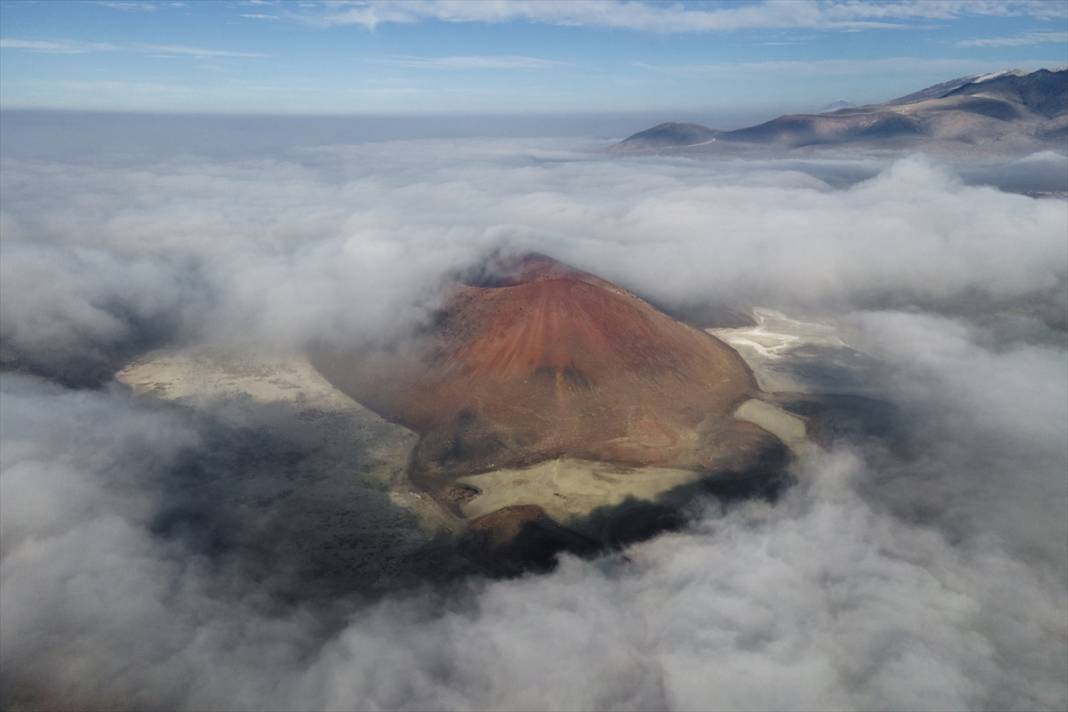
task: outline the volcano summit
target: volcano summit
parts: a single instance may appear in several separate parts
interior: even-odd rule
[[[538,464],[563,458],[613,464],[622,482],[641,468],[691,473],[694,480],[747,471],[771,452],[782,451],[778,439],[758,426],[733,417],[737,407],[760,393],[752,373],[735,351],[711,335],[669,317],[635,295],[604,280],[539,254],[494,260],[455,282],[433,326],[410,343],[381,351],[319,352],[312,357],[316,368],[339,389],[386,418],[416,432],[420,437],[410,462],[408,481],[457,517],[494,513],[467,503],[486,494],[471,475],[531,467],[521,484],[537,489]],[[509,504],[529,508],[533,504],[520,498]]]

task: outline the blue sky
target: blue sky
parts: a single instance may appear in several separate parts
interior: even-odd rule
[[[1007,67],[1029,68],[1068,64],[1068,4],[1062,0],[908,0],[878,3],[785,1],[700,3],[590,2],[278,2],[259,0],[221,2],[149,0],[78,2],[0,2],[0,107],[141,111],[310,114],[387,114],[678,111],[775,111],[816,109],[840,97],[856,102],[881,101],[948,78]]]

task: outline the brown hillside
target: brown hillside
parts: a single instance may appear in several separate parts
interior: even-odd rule
[[[736,406],[758,390],[751,373],[736,352],[710,335],[671,319],[634,295],[603,280],[538,254],[514,259],[487,278],[456,286],[434,328],[414,343],[392,352],[316,354],[315,365],[337,387],[387,418],[410,427],[422,436],[412,461],[411,480],[440,498],[457,494],[449,485],[454,477],[497,468],[522,466],[562,455],[632,465],[662,465],[710,472],[746,467],[774,438],[764,431],[730,416]]]

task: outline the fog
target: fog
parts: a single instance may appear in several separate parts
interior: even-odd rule
[[[1068,202],[1020,194],[1061,190],[1068,159],[1054,152],[1005,161],[953,162],[928,156],[835,155],[743,160],[629,157],[604,152],[601,138],[433,138],[331,144],[314,135],[273,150],[217,151],[176,139],[149,152],[8,150],[18,133],[8,128],[0,167],[0,681],[4,707],[289,709],[1063,709],[1068,704]],[[872,362],[860,386],[840,393],[880,401],[881,422],[833,431],[791,465],[797,483],[775,503],[695,501],[686,528],[589,561],[565,556],[554,573],[489,580],[440,542],[398,533],[416,529],[384,494],[325,475],[327,456],[308,449],[307,428],[283,408],[264,408],[239,428],[218,414],[135,396],[111,378],[129,360],[151,349],[210,346],[259,353],[298,352],[313,342],[354,344],[401,340],[432,317],[448,278],[496,250],[538,250],[616,282],[669,308],[710,304],[744,310],[759,305],[834,323],[850,346]],[[848,363],[824,365],[842,384],[858,382]],[[374,433],[353,447],[368,459]]]
[[[122,162],[148,156],[158,158],[181,153],[207,155],[217,158],[252,158],[283,149],[310,145],[336,145],[419,138],[446,139],[501,137],[572,137],[577,135],[619,139],[665,121],[692,121],[727,130],[753,125],[792,110],[813,108],[783,105],[747,110],[671,110],[618,112],[493,114],[381,115],[294,116],[202,114],[161,114],[32,110],[5,110],[0,136],[6,156],[56,159],[89,162]]]

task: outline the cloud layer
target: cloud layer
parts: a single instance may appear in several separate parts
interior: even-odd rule
[[[919,156],[898,161],[695,162],[686,160],[609,160],[566,144],[428,140],[293,150],[287,159],[207,164],[195,158],[143,166],[56,165],[31,161],[7,161],[5,173],[3,339],[10,352],[31,360],[84,352],[95,362],[134,341],[174,337],[242,340],[292,349],[316,339],[352,340],[398,336],[428,317],[446,274],[501,246],[542,250],[625,284],[660,301],[759,304],[809,309],[960,302],[1001,303],[1041,298],[1055,309],[1066,302],[1063,239],[1068,222],[1062,201],[1030,198],[963,183],[951,170]],[[1006,176],[1063,171],[1065,157],[1043,153],[1016,169],[1016,163],[972,166],[972,172]],[[859,175],[876,176],[840,191],[832,187]]]
[[[1066,203],[974,184],[990,176],[1036,175],[1018,164],[952,166],[921,157],[762,161],[609,158],[582,142],[464,140],[292,148],[255,160],[119,156],[67,162],[6,158],[2,167],[2,347],[5,360],[51,380],[6,372],[0,379],[0,620],[0,676],[5,703],[141,708],[618,709],[1062,709],[1068,700],[1067,442],[1068,356],[1064,336]],[[555,574],[495,582],[472,576],[368,600],[331,589],[332,600],[274,585],[302,563],[269,501],[284,488],[312,492],[315,473],[292,436],[255,461],[260,424],[224,432],[209,415],[138,401],[106,381],[111,368],[146,348],[206,343],[262,351],[290,351],[320,340],[359,342],[401,338],[431,316],[448,275],[497,248],[542,250],[670,305],[765,305],[820,315],[879,366],[865,375],[863,395],[892,405],[890,421],[862,434],[846,429],[794,465],[798,483],[776,505],[696,503],[691,527],[595,561],[564,560]],[[376,524],[356,510],[344,519],[347,538],[376,547]],[[325,523],[320,511],[286,504],[285,518]],[[1045,154],[1028,160],[1055,176],[1065,157]],[[247,541],[218,556],[212,533]],[[383,494],[353,491],[367,513]],[[391,561],[435,559],[415,548]],[[212,507],[187,495],[206,487]],[[55,381],[105,386],[71,390]],[[863,405],[848,417],[871,417]]]
[[[716,32],[763,28],[800,28],[853,31],[868,29],[890,29],[902,27],[904,22],[920,20],[947,20],[974,15],[1027,16],[1042,19],[1065,17],[1064,9],[1052,7],[1049,3],[1011,0],[978,3],[947,0],[936,2],[901,1],[877,3],[799,3],[780,0],[769,0],[745,5],[712,7],[649,3],[640,1],[582,0],[565,4],[542,0],[502,3],[434,2],[415,0],[390,2],[357,0],[328,6],[325,12],[314,14],[296,13],[297,17],[323,26],[358,25],[372,29],[382,24],[434,21],[495,23],[517,21],[566,26],[587,26],[657,32]]]
[[[205,48],[185,45],[171,44],[132,43],[120,44],[62,39],[54,40],[32,40],[16,38],[1,38],[0,49],[19,50],[49,54],[82,54],[96,52],[128,52],[159,57],[185,56],[204,59],[209,58],[253,58],[266,56],[264,54]]]

